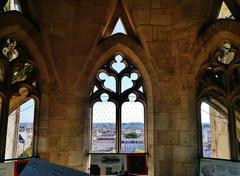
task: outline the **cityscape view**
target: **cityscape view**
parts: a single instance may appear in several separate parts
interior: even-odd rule
[[[93,123],[92,136],[92,152],[101,153],[112,153],[116,152],[116,124],[114,123]],[[128,123],[122,123],[121,126],[122,129],[121,134],[122,132],[121,139],[121,152],[124,153],[140,153],[144,152],[144,123],[138,122],[130,122]]]
[[[7,133],[6,146],[5,159],[9,159],[23,157],[30,157],[32,156],[33,134],[34,115],[35,103],[33,99],[29,99],[29,100],[25,102],[21,105],[17,107],[14,111],[9,114],[8,119],[8,128]]]
[[[230,157],[229,139],[228,124],[228,119],[226,115],[222,112],[216,109],[210,105],[206,103],[203,102],[201,106],[201,110],[202,130],[202,136],[203,152],[203,156],[209,158],[218,158],[229,159]]]
[[[18,142],[17,157],[31,157],[32,155],[32,150],[33,128],[33,123],[31,123],[21,122],[19,128],[19,138]]]
[[[210,159],[211,155],[211,134],[210,123],[205,123],[207,122],[203,123],[202,124],[202,135],[203,151],[203,156],[205,157],[209,157]]]

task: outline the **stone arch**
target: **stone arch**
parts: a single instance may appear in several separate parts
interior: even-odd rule
[[[188,74],[193,76],[195,77],[191,77],[196,79],[197,77],[198,72],[202,64],[209,59],[209,54],[211,54],[222,40],[228,40],[232,42],[236,45],[240,47],[240,34],[239,36],[240,27],[237,21],[229,20],[219,20],[214,23],[206,30],[201,34],[195,44],[195,51],[192,53],[198,53],[194,59],[193,57],[193,61],[191,69],[190,69]]]
[[[197,118],[198,129],[198,133],[200,134],[201,119],[198,117],[201,117],[200,113],[201,113],[200,107],[202,102],[208,100],[199,96],[198,97],[198,92],[197,92],[199,84],[199,76],[201,68],[205,62],[207,62],[212,54],[215,52],[220,43],[226,40],[237,47],[239,53],[240,39],[239,29],[240,30],[239,22],[237,21],[225,19],[222,19],[215,22],[209,26],[206,30],[202,32],[195,44],[196,50],[195,49],[196,56],[193,60],[191,70],[189,70],[189,75],[193,75],[192,76],[189,81],[191,81],[195,83],[195,94],[196,100],[195,104],[196,110],[195,114],[196,113],[195,117]],[[198,147],[198,152],[201,157],[202,154],[202,147]],[[198,145],[201,146],[201,135],[198,136]]]
[[[85,65],[83,69],[83,75],[88,75],[87,79],[87,83],[86,96],[87,97],[92,88],[93,84],[92,84],[95,76],[100,67],[113,55],[117,52],[121,52],[129,58],[129,59],[138,69],[140,71],[144,81],[146,91],[147,99],[147,107],[146,111],[147,125],[147,138],[148,142],[147,147],[149,155],[148,156],[148,171],[150,175],[154,175],[154,120],[157,113],[157,98],[153,98],[157,96],[157,85],[153,83],[156,78],[156,70],[154,62],[152,58],[147,55],[142,47],[134,41],[127,36],[121,34],[117,34],[113,36],[106,39],[93,50]],[[90,117],[90,113],[88,109],[88,117]]]

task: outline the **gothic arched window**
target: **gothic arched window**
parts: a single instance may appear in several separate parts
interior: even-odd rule
[[[199,117],[200,124],[199,126],[201,130],[200,144],[202,149],[201,153],[203,157],[212,158],[219,158],[224,159],[239,160],[240,142],[240,118],[239,114],[240,104],[239,105],[240,99],[240,56],[237,48],[229,41],[223,41],[216,49],[216,51],[211,55],[209,60],[202,66],[199,72],[199,76],[198,91],[197,90],[199,105]]]
[[[125,56],[121,53],[117,53],[104,65],[103,65],[97,73],[90,98],[92,105],[92,113],[91,138],[92,142],[91,147],[91,153],[141,153],[145,152],[145,133],[144,135],[145,127],[144,123],[145,117],[145,93],[142,76],[135,66],[129,62]]]
[[[37,73],[36,63],[34,61],[24,50],[20,43],[15,37],[10,37],[8,38],[0,39],[0,88],[1,102],[0,106],[1,111],[0,118],[0,127],[1,131],[0,136],[0,157],[1,161],[10,159],[14,159],[24,157],[31,157],[35,152],[34,148],[35,142],[34,135],[34,131],[36,124],[36,111],[39,103],[39,95]]]

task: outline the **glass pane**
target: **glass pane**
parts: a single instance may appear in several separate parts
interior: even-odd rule
[[[127,33],[125,29],[124,25],[121,19],[122,18],[119,18],[115,26],[111,35],[117,34],[118,33],[122,33],[127,35]]]
[[[129,89],[133,87],[134,83],[133,85],[133,81],[137,80],[138,78],[138,74],[136,73],[131,73],[130,77],[126,76],[123,77],[121,81],[121,92],[125,92],[124,91]]]
[[[35,80],[32,84],[34,87],[37,87],[37,84]]]
[[[16,108],[9,114],[8,118],[7,135],[6,144],[5,159],[17,158],[26,157],[31,157],[33,153],[33,135],[34,123],[34,119],[35,101],[32,99],[30,99],[24,103]]]
[[[202,133],[203,151],[203,155],[204,157],[213,158],[230,159],[230,150],[229,139],[228,122],[228,118],[227,114],[219,111],[215,109],[215,108],[204,102],[201,105],[201,115]],[[223,106],[219,107],[226,112],[226,111]]]
[[[138,90],[143,93],[144,93],[142,85]]]
[[[12,11],[16,10],[17,11],[22,12],[20,4],[18,0],[8,0],[4,8],[4,11]]]
[[[227,6],[224,1],[223,1],[220,11],[218,18],[219,19],[225,19],[223,18],[230,19],[235,19],[232,14],[228,7]]]
[[[119,73],[126,68],[126,65],[123,61],[123,59],[121,55],[116,55],[115,57],[115,61],[117,62],[115,62],[111,65],[113,69],[114,70],[118,73]]]
[[[116,107],[114,103],[108,101],[109,97],[108,94],[104,93],[101,96],[101,102],[96,102],[93,106],[92,127],[92,152],[97,153],[112,153],[116,152]]]
[[[98,75],[99,79],[105,82],[103,83],[104,87],[108,89],[114,91],[112,92],[116,92],[116,80],[113,76],[109,76],[108,74],[104,72],[100,72]]]
[[[33,71],[33,67],[32,65],[28,63],[23,63],[25,64],[20,64],[16,65],[13,67],[12,84],[16,83],[17,82],[25,81],[28,77],[30,77],[31,72]]]
[[[98,92],[98,90],[97,86],[94,86],[93,91],[94,94],[97,90]]]
[[[19,53],[17,49],[16,50],[17,42],[16,40],[12,38],[8,38],[7,41],[6,45],[3,49],[2,52],[5,57],[8,58],[8,59],[10,62],[17,58],[19,55]]]
[[[218,61],[224,64],[229,64],[234,60],[235,56],[235,51],[231,51],[231,47],[232,48],[230,43],[226,42],[222,44],[219,48],[219,52],[216,53]]]
[[[136,102],[136,95],[132,93],[132,94],[129,95],[129,101],[124,103],[123,102],[121,115],[122,115],[121,127],[121,131],[122,135],[121,136],[121,152],[124,153],[140,153],[144,152],[144,105],[140,102]]]

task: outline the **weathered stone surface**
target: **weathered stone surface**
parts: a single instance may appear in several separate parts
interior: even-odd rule
[[[174,145],[173,148],[173,157],[175,161],[189,162],[193,162],[194,160],[194,158],[195,160],[197,156],[197,152],[195,148],[196,147],[191,147],[176,145]]]
[[[178,131],[160,131],[157,136],[158,136],[157,139],[157,144],[179,144],[179,135]]]
[[[88,170],[88,152],[91,141],[90,137],[91,119],[91,103],[89,97],[94,79],[98,69],[117,52],[121,52],[131,60],[142,73],[148,101],[145,108],[146,116],[146,124],[145,133],[147,137],[146,143],[148,151],[149,175],[162,176],[192,176],[198,174],[197,161],[197,154],[198,148],[196,122],[197,117],[196,112],[195,87],[198,70],[200,66],[208,57],[212,49],[216,48],[217,42],[228,39],[240,45],[237,37],[221,32],[234,30],[234,36],[239,33],[239,29],[234,27],[232,23],[225,28],[224,20],[205,34],[199,33],[209,17],[212,1],[204,0],[127,0],[121,1],[128,21],[124,21],[127,25],[126,29],[133,28],[128,36],[116,36],[104,38],[105,32],[110,30],[115,7],[119,5],[118,1],[108,0],[80,0],[56,1],[42,0],[33,2],[28,16],[22,18],[14,16],[1,18],[0,30],[0,36],[17,35],[31,55],[37,62],[40,80],[39,82],[41,94],[37,134],[38,140],[38,152],[41,158],[67,166],[83,170]],[[31,23],[37,26],[36,30]]]

